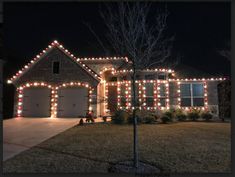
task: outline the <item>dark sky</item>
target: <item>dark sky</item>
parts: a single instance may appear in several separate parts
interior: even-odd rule
[[[66,48],[79,57],[94,57],[104,56],[104,53],[95,38],[84,24],[84,22],[88,22],[101,37],[105,35],[105,29],[102,20],[99,16],[99,5],[102,3],[86,2],[78,3],[4,3],[4,25],[5,45],[8,56],[8,62],[6,66],[5,76],[12,75],[26,63],[30,61],[34,57],[51,42],[56,39],[63,44]],[[216,50],[226,47],[226,43],[230,41],[230,3],[220,2],[203,3],[193,2],[172,3],[168,2],[167,5],[170,15],[168,19],[168,26],[167,33],[170,35],[175,35],[175,40],[173,48],[173,54],[171,58],[175,58],[177,54],[183,55],[182,63],[210,73],[230,75],[230,64],[227,60],[216,53]],[[156,13],[156,8],[164,4],[154,3],[152,5],[151,17]]]

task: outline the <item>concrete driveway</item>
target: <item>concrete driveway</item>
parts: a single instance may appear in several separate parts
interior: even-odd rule
[[[64,131],[70,128],[79,123],[80,118],[23,118],[11,118],[13,119],[4,120],[3,123],[3,161],[4,161],[14,156],[19,153],[28,149]]]

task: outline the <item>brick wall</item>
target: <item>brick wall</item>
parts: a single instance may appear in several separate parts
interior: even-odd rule
[[[169,101],[170,106],[174,107],[177,106],[178,106],[178,91],[177,93],[178,87],[177,82],[169,82],[169,95],[170,103]]]
[[[61,84],[65,82],[78,81],[84,82],[88,82],[91,86],[96,87],[98,83],[98,81],[94,78],[82,68],[79,66],[61,51],[59,49],[55,48],[37,63],[34,66],[34,67],[27,72],[20,78],[17,80],[15,85],[17,85],[32,81],[42,81],[47,82],[51,84]],[[59,61],[60,63],[60,73],[58,74],[53,74],[52,66],[54,61]]]
[[[218,105],[218,93],[217,89],[218,81],[208,81],[207,83],[208,99],[208,109],[215,115],[213,116],[218,116],[219,112]]]
[[[62,84],[62,83],[74,81],[75,82],[87,82],[95,89],[93,93],[97,95],[97,86],[99,82],[88,73],[86,71],[73,61],[61,51],[60,50],[55,48],[37,63],[35,64],[33,68],[32,68],[18,79],[14,85],[18,86],[25,83],[30,82],[38,81],[39,82],[46,82],[50,84],[56,84],[54,85]],[[60,70],[59,74],[53,74],[53,70],[52,66],[54,61],[59,61],[60,63]],[[15,90],[14,101],[14,114],[13,112],[14,118],[17,114],[17,93]],[[96,105],[92,104],[94,105],[91,105],[96,115]]]
[[[219,104],[219,112],[220,118],[231,118],[231,81],[229,80],[225,81],[224,81],[219,84],[218,85]]]

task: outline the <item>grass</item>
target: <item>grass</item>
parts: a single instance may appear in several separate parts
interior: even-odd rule
[[[3,163],[3,173],[26,173],[45,172],[68,173],[101,172],[106,173],[110,164],[126,160],[132,159],[132,126],[128,125],[98,124],[74,127],[12,158]],[[231,148],[230,123],[186,122],[179,123],[150,125],[142,125],[138,126],[139,147],[139,154],[140,160],[148,162],[162,168],[164,172],[173,173],[231,173]]]

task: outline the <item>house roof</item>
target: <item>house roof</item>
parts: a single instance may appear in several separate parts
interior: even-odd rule
[[[78,58],[79,61],[99,61],[103,62],[110,61],[123,60],[127,62],[127,63],[130,62],[132,62],[126,57],[87,57],[89,58],[86,57],[84,58]]]
[[[193,78],[193,77],[197,78],[201,78],[203,77],[208,78],[216,76],[214,75],[216,74],[211,75],[213,74],[208,73],[197,68],[193,67],[183,64],[179,64],[174,67],[176,77],[179,78]]]
[[[66,49],[64,48],[62,44],[55,40],[46,48],[34,58],[20,70],[8,80],[8,83],[13,83],[28,71],[49,52],[54,48],[58,48],[60,50],[71,59],[87,72],[93,77],[97,80],[100,80],[100,76],[93,70],[85,64],[82,62]]]

